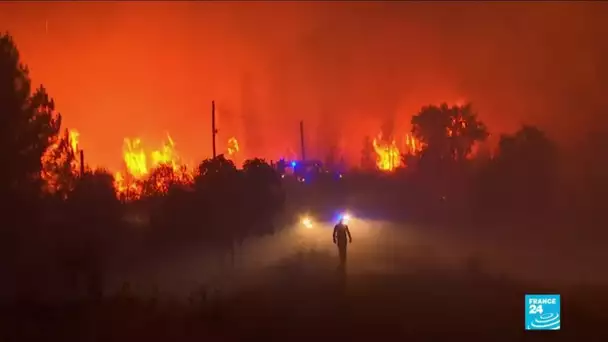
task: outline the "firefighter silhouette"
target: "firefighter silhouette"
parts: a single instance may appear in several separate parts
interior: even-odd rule
[[[333,242],[338,246],[340,263],[340,267],[344,267],[346,265],[347,253],[347,247],[348,243],[352,243],[352,237],[348,226],[345,222],[344,218],[340,218],[339,222],[335,226],[333,232]]]

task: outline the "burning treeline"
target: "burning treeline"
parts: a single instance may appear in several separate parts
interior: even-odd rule
[[[392,171],[401,167],[407,167],[404,160],[403,156],[416,156],[424,149],[424,143],[417,139],[410,133],[405,134],[398,138],[394,138],[392,125],[385,125],[377,137],[372,140],[372,144],[376,157],[376,166],[379,170],[386,171]],[[467,128],[467,124],[462,115],[454,115],[445,129],[446,136],[450,138],[455,138],[463,133]],[[451,111],[455,108],[459,108],[459,104],[451,107]]]
[[[392,171],[398,168],[406,166],[403,159],[403,155],[416,155],[421,151],[422,147],[421,143],[414,137],[410,134],[404,134],[400,142],[394,138],[385,138],[381,132],[372,142],[373,148],[376,155],[376,167],[382,171]]]
[[[168,134],[158,149],[148,149],[140,138],[124,138],[122,154],[124,166],[122,170],[113,171],[115,189],[118,196],[130,199],[138,198],[144,194],[146,185],[152,182],[155,190],[162,192],[167,191],[170,184],[191,184],[197,171],[193,165],[188,165],[178,153],[174,139]],[[63,171],[77,175],[80,169],[79,148],[80,133],[75,130],[66,130],[51,146],[43,158],[44,170],[41,177],[47,182],[47,192],[55,192],[64,185],[51,177],[51,168],[57,165],[63,165]],[[389,139],[380,134],[372,141],[376,169],[388,172],[406,166],[402,158],[404,154],[417,154],[421,149],[421,143],[410,134],[405,134],[399,139],[393,138]],[[240,150],[239,142],[236,137],[230,137],[226,144],[225,156],[237,164]]]
[[[169,133],[159,149],[146,150],[140,138],[125,138],[123,146],[123,152],[124,170],[114,172],[114,184],[118,195],[128,199],[138,198],[151,186],[153,191],[165,193],[171,184],[187,185],[192,183],[197,171],[194,167],[184,161],[175,148],[176,144]],[[240,149],[236,137],[230,137],[227,142],[225,156],[236,163]]]
[[[151,186],[154,191],[166,192],[171,184],[191,184],[197,171],[183,160],[175,148],[176,144],[171,136],[167,134],[166,139],[158,149],[148,149],[140,138],[125,138],[123,144],[123,170],[113,172],[115,189],[118,196],[127,199],[135,199],[141,197]],[[47,184],[46,188],[47,192],[54,193],[69,185],[60,184],[61,173],[76,176],[80,171],[79,146],[78,142],[80,134],[77,130],[66,130],[64,134],[56,139],[45,154],[42,161],[43,167],[42,178]],[[234,161],[240,150],[238,141],[234,136],[228,139],[225,156]]]

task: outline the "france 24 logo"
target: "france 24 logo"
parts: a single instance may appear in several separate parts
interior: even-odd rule
[[[560,295],[556,294],[545,294],[541,295],[535,294],[530,295],[525,295],[525,330],[560,330],[561,323],[560,302]]]

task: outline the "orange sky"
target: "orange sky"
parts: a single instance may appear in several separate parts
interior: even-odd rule
[[[166,132],[171,133],[181,154],[191,161],[210,156],[210,101],[217,101],[220,150],[231,135],[238,137],[245,154],[275,159],[290,148],[298,152],[298,120],[305,119],[309,154],[322,159],[327,146],[339,143],[349,160],[357,162],[364,134],[376,134],[387,120],[393,120],[399,133],[409,130],[409,118],[424,104],[469,99],[493,132],[514,130],[521,122],[539,123],[559,136],[573,128],[584,127],[604,113],[608,85],[608,3],[426,3],[406,2],[394,3],[274,2],[270,3],[206,2],[81,2],[23,3],[9,2],[0,4],[0,30],[7,30],[15,37],[35,84],[43,83],[55,99],[67,127],[78,129],[89,162],[115,169],[120,167],[123,137],[140,136],[150,148],[158,147]]]

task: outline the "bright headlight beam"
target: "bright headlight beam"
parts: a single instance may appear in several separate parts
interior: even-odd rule
[[[308,217],[303,217],[301,221],[302,225],[309,229],[313,227],[312,220]]]

